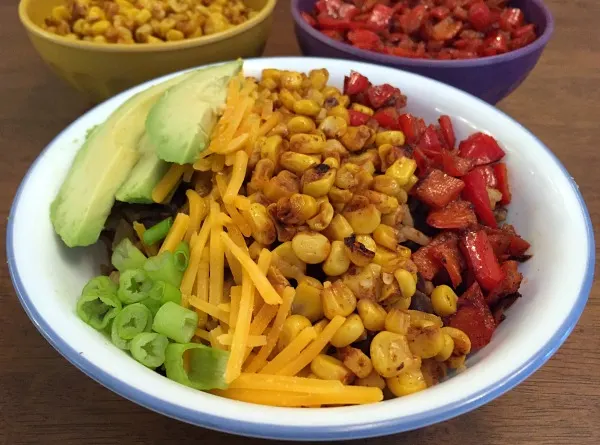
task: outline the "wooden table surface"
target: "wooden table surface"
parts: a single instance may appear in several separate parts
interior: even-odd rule
[[[30,444],[144,444],[197,443],[259,444],[261,440],[240,438],[187,425],[151,412],[119,397],[87,377],[61,357],[40,335],[24,313],[15,295],[6,266],[0,269],[0,442],[7,445]],[[581,319],[566,343],[545,366],[517,388],[479,409],[449,421],[413,432],[371,440],[371,444],[508,444],[598,444],[600,440],[600,287],[596,284]],[[596,227],[600,227],[600,34],[595,28],[600,11],[600,3],[595,0],[549,0],[558,25],[555,35],[534,72],[518,90],[500,104],[500,108],[525,125],[555,152],[579,184]],[[87,104],[48,70],[31,47],[17,19],[16,0],[0,2],[0,219],[3,229],[15,191],[27,169],[43,147],[62,129],[87,109]],[[291,27],[288,0],[280,0],[272,36],[265,55],[299,55]]]

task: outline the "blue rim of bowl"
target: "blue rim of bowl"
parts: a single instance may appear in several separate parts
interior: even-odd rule
[[[366,60],[388,66],[393,66],[399,64],[409,67],[415,67],[461,68],[478,67],[490,65],[497,63],[507,62],[531,54],[546,46],[554,31],[555,25],[554,19],[549,9],[542,0],[529,0],[538,6],[544,13],[546,24],[544,31],[535,41],[524,47],[499,55],[470,59],[446,60],[410,58],[406,57],[389,55],[357,48],[349,44],[336,41],[320,32],[311,26],[301,17],[299,5],[301,0],[291,0],[291,11],[295,22],[303,31],[323,44],[345,53],[350,54],[359,59]]]
[[[59,337],[38,311],[25,290],[14,260],[14,215],[19,204],[20,196],[29,176],[50,146],[70,128],[78,123],[85,115],[77,119],[60,133],[42,150],[25,175],[17,191],[10,210],[6,239],[8,267],[12,282],[22,306],[34,325],[46,340],[67,360],[95,381],[123,397],[153,411],[187,423],[227,433],[259,438],[303,441],[342,440],[384,436],[417,429],[450,419],[482,406],[512,389],[539,369],[561,346],[575,327],[584,309],[593,283],[595,260],[595,242],[592,222],[586,205],[577,185],[562,163],[544,143],[519,123],[498,109],[478,98],[458,89],[420,75],[404,72],[405,74],[442,85],[470,98],[502,114],[512,123],[531,135],[551,157],[567,178],[578,201],[585,225],[588,251],[584,278],[574,305],[564,322],[542,348],[514,373],[468,397],[463,398],[452,406],[441,407],[428,412],[365,424],[336,426],[291,426],[249,422],[240,419],[232,420],[182,407],[139,390],[111,375],[92,363]],[[282,59],[303,59],[298,57],[278,57],[274,58],[246,59],[246,61],[258,61],[263,64]],[[144,83],[134,89],[173,75],[172,74]],[[314,58],[324,62],[335,63],[336,59]],[[128,92],[128,90],[106,101],[115,100]],[[381,68],[371,63],[361,62],[361,64]]]

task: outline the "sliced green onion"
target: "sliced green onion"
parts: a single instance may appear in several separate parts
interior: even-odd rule
[[[154,316],[158,310],[165,303],[169,301],[179,304],[181,304],[181,293],[179,289],[171,284],[163,281],[155,281],[149,293],[149,297],[140,302],[149,308]]]
[[[182,384],[199,390],[222,389],[226,389],[227,385],[225,381],[224,376],[229,356],[229,352],[194,343],[184,344],[175,344],[171,343],[166,349],[165,362],[166,374],[168,378]],[[184,365],[184,354],[187,354],[188,361],[187,365],[188,371]]]
[[[120,273],[119,284],[119,289],[117,295],[122,302],[126,304],[136,303],[145,299],[148,297],[153,284],[149,276],[141,269],[131,269]]]
[[[149,368],[153,369],[163,364],[165,360],[165,352],[169,343],[169,342],[166,336],[155,333],[145,332],[137,335],[131,340],[130,351],[134,359]]]
[[[144,305],[140,303],[136,303],[124,307],[117,315],[114,319],[111,328],[111,339],[114,344],[121,349],[125,350],[130,348],[130,342],[137,334],[150,331],[152,324],[152,315],[150,310]]]
[[[147,258],[128,238],[124,238],[116,247],[113,252],[111,259],[111,262],[115,268],[121,272],[132,269],[138,269],[142,268]]]
[[[186,241],[181,241],[178,245],[173,252],[175,264],[178,269],[183,272],[187,269],[189,262],[190,250],[189,245]]]
[[[144,264],[144,269],[150,278],[154,281],[164,281],[178,288],[180,286],[183,276],[183,272],[176,266],[174,257],[172,252],[168,251],[165,251],[156,256],[148,258]]]
[[[173,221],[173,217],[169,217],[164,220],[153,226],[145,231],[142,238],[144,243],[148,246],[152,245],[165,238],[167,235],[172,225]]]
[[[86,323],[98,330],[102,330],[106,328],[111,320],[118,314],[122,307],[121,303],[117,297],[116,293],[117,285],[107,277],[101,276],[93,279],[88,282],[84,288],[76,306],[76,311],[79,317]]]
[[[169,338],[179,343],[186,343],[190,341],[193,336],[198,323],[198,314],[194,311],[183,307],[173,302],[168,302],[163,304],[156,314],[152,327],[154,331],[167,336]]]

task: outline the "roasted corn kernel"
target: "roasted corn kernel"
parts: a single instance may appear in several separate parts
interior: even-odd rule
[[[276,265],[286,278],[293,278],[298,280],[299,278],[303,277],[306,271],[306,263],[298,258],[293,249],[291,241],[289,241],[281,244],[273,250],[273,254],[272,263]]]
[[[318,103],[314,100],[310,99],[300,99],[302,100],[295,101],[293,109],[295,112],[302,115],[314,117],[318,115],[321,108]]]
[[[312,361],[310,365],[311,370],[318,378],[325,380],[337,380],[345,384],[350,384],[354,379],[353,373],[339,360],[334,357],[323,354],[318,354]]]
[[[279,135],[274,135],[265,138],[260,141],[260,154],[262,159],[268,159],[272,161],[274,165],[277,165],[280,159],[282,149],[283,145],[283,138]]]
[[[336,116],[342,118],[348,125],[350,121],[349,113],[348,110],[344,106],[338,105],[328,109],[327,114],[329,116]]]
[[[319,130],[323,131],[327,138],[333,139],[338,138],[342,136],[346,133],[348,125],[345,119],[339,116],[327,116],[319,125]]]
[[[343,216],[347,219],[355,234],[371,234],[381,222],[381,213],[365,196],[357,195],[348,203],[344,209]]]
[[[381,331],[373,339],[370,346],[370,355],[373,366],[379,375],[385,378],[395,377],[404,369],[414,366],[415,360],[409,348],[406,337],[402,335],[386,331]]]
[[[286,347],[293,339],[297,337],[300,332],[307,327],[313,326],[311,322],[307,317],[298,314],[294,314],[287,317],[284,322],[282,330],[277,343],[277,346],[280,351]]]
[[[344,365],[348,369],[359,378],[365,378],[370,375],[373,370],[373,366],[369,357],[359,349],[347,346],[338,350],[338,356]]]
[[[330,223],[328,227],[323,232],[329,239],[333,240],[342,241],[346,238],[352,235],[353,230],[348,222],[345,217],[340,214],[335,214]]]
[[[399,243],[405,241],[400,231],[392,227],[385,224],[381,224],[373,231],[373,237],[377,244],[386,248],[393,252],[395,251]]]
[[[352,103],[350,108],[353,110],[372,116],[374,115],[374,110],[364,105],[357,103]]]
[[[451,337],[454,343],[454,348],[452,354],[454,356],[466,356],[471,350],[471,342],[468,336],[462,331],[458,329],[446,326],[441,328],[441,331]]]
[[[384,379],[374,370],[365,378],[358,378],[355,382],[356,386],[376,387],[382,390],[386,388],[386,383]]]
[[[252,229],[252,235],[255,240],[264,245],[270,245],[275,241],[277,234],[275,226],[266,209],[262,204],[254,203],[250,205],[250,210],[243,212]]]
[[[407,338],[411,352],[416,355],[422,358],[431,358],[436,356],[441,351],[444,346],[444,335],[439,327],[434,325],[419,327],[410,326],[408,331]]]
[[[444,339],[444,343],[443,346],[436,356],[434,357],[436,361],[444,362],[450,358],[453,352],[454,348],[454,343],[453,339],[449,335],[444,333],[443,335]]]
[[[442,319],[438,316],[429,313],[416,310],[408,310],[410,317],[411,326],[420,327],[426,326],[433,325],[437,326],[441,328],[443,325]]]
[[[351,267],[347,273],[342,276],[342,280],[350,289],[358,299],[369,299],[375,301],[377,301],[381,291],[382,282],[381,275],[381,266],[372,263],[363,268]]]
[[[350,265],[350,259],[347,254],[343,241],[334,240],[331,244],[331,248],[330,253],[322,267],[324,272],[329,276],[338,276],[344,274],[348,269]]]
[[[352,263],[360,267],[367,266],[373,259],[375,255],[375,249],[374,242],[368,246],[361,242],[356,235],[352,235],[344,239],[344,244],[347,256]]]
[[[394,212],[399,206],[398,200],[394,197],[372,190],[365,190],[362,194],[379,210],[381,214],[385,215]]]
[[[308,117],[304,116],[296,116],[287,121],[287,126],[290,134],[310,133],[316,129],[316,126],[314,121]]]
[[[413,275],[408,271],[404,269],[399,269],[394,272],[394,275],[400,287],[402,294],[405,298],[410,298],[415,294],[416,290],[416,281]]]
[[[374,301],[367,299],[360,299],[357,303],[357,307],[358,313],[366,329],[373,332],[382,331],[385,327],[385,322],[387,314],[384,308]]]
[[[385,330],[391,332],[399,334],[406,335],[410,327],[410,317],[409,313],[405,310],[398,309],[393,307],[387,314],[385,321]]]
[[[336,170],[331,168],[326,164],[322,163],[306,171],[301,178],[302,191],[306,194],[310,195],[316,198],[322,197],[327,195],[334,183],[336,174]]]
[[[281,87],[287,89],[291,91],[295,91],[300,89],[302,85],[302,74],[298,72],[288,71],[282,71],[280,75],[280,79]]]
[[[310,70],[308,78],[309,77],[312,87],[318,90],[323,90],[326,86],[327,82],[329,79],[329,75],[328,70],[323,68],[323,69]]]
[[[400,186],[405,186],[408,184],[416,169],[416,161],[413,159],[402,157],[394,162],[386,171],[384,174],[393,178],[397,181]]]
[[[312,157],[312,156],[300,153],[290,152],[285,152],[281,154],[280,161],[281,166],[293,172],[301,175],[307,170],[319,164],[319,161]]]
[[[292,243],[292,247],[298,258],[308,264],[317,264],[323,262],[328,256],[331,249],[331,245],[328,239],[322,234],[315,232],[300,232],[294,236]]]
[[[421,371],[428,387],[434,386],[442,381],[446,377],[447,373],[447,366],[445,363],[436,361],[431,359],[427,359],[422,361]]]
[[[347,130],[344,134],[340,139],[342,143],[349,151],[353,152],[362,150],[365,146],[372,134],[372,130],[365,125],[362,125],[357,127],[351,126],[347,128]]]
[[[270,201],[275,202],[282,198],[289,198],[294,194],[300,192],[300,186],[298,178],[294,173],[286,170],[283,170],[274,177],[269,180],[264,186],[262,190],[264,194]],[[258,163],[266,160],[265,158]]]
[[[409,369],[401,371],[397,376],[386,379],[387,386],[389,389],[395,396],[400,397],[421,391],[427,388],[427,384],[423,375],[420,369]]]
[[[300,133],[290,136],[290,150],[296,152],[306,154],[318,154],[322,153],[325,147],[325,140],[322,136],[318,134],[313,134]]]
[[[404,145],[405,141],[405,137],[403,131],[393,130],[395,131],[389,130],[391,131],[385,131],[377,133],[375,141],[376,145],[379,147],[385,144],[389,144],[393,146],[400,146]]]
[[[363,323],[359,315],[357,314],[351,314],[346,319],[343,325],[335,333],[330,342],[334,346],[338,348],[343,348],[359,340],[361,336],[365,331]]]
[[[431,294],[431,301],[435,313],[443,317],[451,315],[455,313],[457,309],[457,302],[458,298],[453,289],[446,285],[440,285],[435,287],[435,288]]]
[[[332,319],[337,315],[345,317],[353,313],[357,305],[355,295],[342,281],[338,280],[332,284],[329,282],[325,282],[323,291],[321,293],[321,298],[325,317]]]
[[[292,306],[292,314],[296,314],[304,316],[313,323],[322,319],[324,315],[321,300],[321,293],[323,286],[319,281],[311,277],[305,277],[298,282]]]

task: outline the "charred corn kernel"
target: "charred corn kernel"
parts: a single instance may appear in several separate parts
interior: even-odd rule
[[[369,250],[373,252],[377,251],[376,250],[376,243],[374,239],[371,236],[367,235],[356,235],[356,240],[359,242]]]
[[[351,189],[355,188],[358,184],[358,175],[361,170],[361,167],[355,164],[348,162],[343,165],[337,172],[336,178],[335,185],[341,189]]]
[[[347,204],[344,210],[343,215],[347,220],[356,234],[371,234],[381,222],[381,212],[363,196],[354,196],[352,200]]]
[[[292,118],[287,122],[287,127],[290,134],[309,133],[315,130],[316,126],[314,121],[308,117],[304,116],[296,116]]]
[[[354,383],[358,386],[372,387],[376,387],[382,390],[386,388],[386,383],[384,379],[374,370],[365,378],[358,378]]]
[[[179,41],[184,39],[185,35],[180,31],[175,29],[170,29],[166,34],[166,40],[169,41]]]
[[[91,32],[95,35],[99,35],[103,34],[108,30],[111,25],[109,21],[107,20],[101,20],[97,22],[96,22],[91,25]]]
[[[397,247],[399,242],[404,241],[401,236],[399,231],[393,227],[384,224],[380,224],[373,233],[373,237],[377,244],[385,247],[391,251],[395,251]]]
[[[282,149],[283,143],[283,138],[279,135],[274,135],[265,138],[260,145],[261,158],[265,159],[270,159],[274,165],[278,165]]]
[[[357,103],[352,103],[350,108],[356,111],[372,116],[374,115],[374,110],[364,105]]]
[[[359,299],[369,299],[375,301],[378,299],[381,285],[381,266],[371,263],[364,267],[351,268],[347,273],[343,275],[342,280],[354,294]]]
[[[353,152],[362,150],[371,136],[372,132],[370,128],[365,125],[356,126],[348,126],[346,133],[339,139],[342,143],[349,151]]]
[[[453,356],[466,356],[471,350],[471,342],[468,336],[462,331],[458,329],[446,326],[441,328],[441,331],[451,337],[454,343]]]
[[[410,320],[411,326],[417,327],[421,327],[425,326],[434,325],[441,328],[443,325],[442,319],[438,316],[425,312],[414,310],[408,310],[410,316]],[[453,336],[449,332],[448,336],[449,335]],[[457,330],[455,331],[462,332]]]
[[[252,229],[252,237],[258,242],[264,245],[270,245],[276,240],[276,228],[268,213],[266,208],[262,204],[252,203],[248,211],[244,211],[243,213]]]
[[[406,335],[410,326],[410,316],[407,311],[395,308],[392,308],[388,313],[385,320],[385,330],[399,334]]]
[[[443,362],[449,359],[453,353],[454,347],[454,343],[453,339],[449,335],[444,333],[443,335],[444,339],[443,346],[435,357],[434,357],[436,361]]]
[[[400,186],[406,186],[416,170],[416,161],[405,157],[402,157],[394,162],[386,171],[384,174],[393,178],[397,181]]]
[[[324,272],[329,276],[338,276],[344,274],[348,269],[350,265],[350,260],[348,256],[343,242],[336,240],[331,243],[331,248],[330,253],[322,267]]]
[[[387,386],[389,389],[395,396],[400,397],[421,391],[427,388],[427,385],[423,374],[420,369],[408,369],[400,372],[397,376],[386,379]]]
[[[331,222],[334,215],[334,208],[328,201],[324,200],[319,203],[318,213],[312,218],[311,218],[306,221],[308,225],[312,230],[320,232],[327,228]],[[321,200],[324,198],[320,198]]]
[[[315,70],[311,70],[309,73],[309,77],[312,87],[318,90],[323,90],[326,86],[327,82],[329,79],[329,74],[327,69],[319,69]]]
[[[338,350],[338,357],[347,369],[348,368],[355,375],[360,378],[365,378],[369,376],[373,370],[373,366],[369,357],[362,351],[359,349],[348,346]]]
[[[296,113],[307,116],[313,116],[313,117],[318,115],[321,108],[318,103],[314,100],[310,99],[300,99],[302,100],[295,101],[293,109]]]
[[[373,259],[375,255],[375,250],[370,250],[369,248],[359,241],[357,235],[352,235],[344,239],[344,245],[346,254],[351,262],[357,266],[362,267],[367,266]]]
[[[282,104],[286,108],[291,111],[294,109],[294,103],[296,102],[296,98],[294,96],[290,91],[286,89],[282,89],[279,93],[279,100]]]
[[[451,315],[455,313],[457,309],[457,302],[458,298],[453,289],[446,285],[440,285],[435,287],[435,288],[431,294],[431,301],[435,313],[442,317]]]
[[[306,270],[306,264],[297,257],[293,249],[291,241],[289,241],[281,244],[273,250],[273,261],[285,277],[299,279],[299,277],[303,277]]]
[[[289,71],[282,71],[280,75],[280,82],[282,87],[291,91],[295,91],[301,89],[303,79],[301,74],[297,72]]]
[[[460,356],[451,356],[446,362],[449,368],[455,369],[458,370],[464,368],[466,359],[466,355],[462,355]]]
[[[302,224],[317,214],[318,210],[318,205],[316,200],[311,196],[303,194],[293,194],[289,199],[283,198],[278,201],[276,207],[276,217],[285,224],[292,225],[297,225]]]
[[[430,359],[422,361],[421,371],[428,387],[431,387],[441,382],[447,375],[447,366],[445,363]]]
[[[281,198],[288,198],[295,193],[299,193],[298,177],[293,173],[286,170],[283,170],[265,184],[263,192],[266,197],[273,202],[277,202]],[[263,159],[259,162],[265,161]]]
[[[386,331],[381,331],[373,339],[370,346],[370,355],[373,366],[379,375],[385,378],[389,378],[397,376],[403,369],[413,367],[415,360],[409,348],[406,337],[402,335]]]
[[[342,118],[348,125],[350,121],[350,119],[348,109],[340,105],[337,105],[328,110],[327,113],[328,116],[336,116]]]
[[[394,264],[394,265],[398,263],[398,256],[395,252],[390,250],[386,248],[380,244],[376,251],[375,257],[373,258],[373,262],[381,266],[386,266]],[[376,239],[374,235],[375,240]]]
[[[346,133],[348,126],[344,118],[337,116],[328,116],[320,123],[319,128],[325,134],[327,138],[333,139],[338,138],[342,136]]]
[[[313,326],[308,318],[301,315],[296,314],[288,316],[284,322],[282,330],[277,343],[277,347],[280,351],[284,349],[293,339],[297,337],[300,332],[307,327]]]
[[[409,179],[406,185],[403,186],[403,189],[407,192],[409,192],[412,188],[418,181],[418,177],[417,176],[413,174]]]
[[[363,323],[358,314],[351,314],[346,319],[343,325],[335,333],[330,342],[334,346],[338,348],[343,348],[359,340],[359,339],[365,331]]]
[[[285,152],[281,154],[280,161],[281,166],[286,169],[298,174],[302,174],[307,170],[319,164],[319,162],[311,156],[305,154],[293,152]]]
[[[334,185],[330,190],[328,194],[329,199],[332,203],[340,205],[340,207],[342,210],[344,205],[351,200],[353,195],[351,191],[342,189]]]
[[[68,8],[64,5],[60,5],[54,7],[51,12],[51,16],[55,21],[68,20],[71,18],[71,13]],[[94,7],[98,10],[100,8]],[[89,16],[89,11],[88,13],[88,18]]]
[[[372,190],[366,190],[361,193],[367,197],[370,202],[384,215],[396,211],[399,206],[398,200],[394,197]]]
[[[410,298],[415,294],[416,290],[416,281],[411,273],[404,269],[399,269],[394,272],[394,275],[400,287],[402,294],[405,298]]]
[[[355,295],[343,282],[338,280],[332,284],[329,282],[325,282],[323,291],[321,293],[321,298],[325,317],[331,320],[337,315],[345,317],[353,313],[357,305]]]
[[[354,378],[354,376],[350,370],[346,367],[345,367],[341,361],[333,357],[323,354],[318,354],[312,361],[310,365],[311,370],[318,378],[325,380],[338,380],[344,384],[348,384],[352,382]]]
[[[321,135],[315,134],[298,133],[291,136],[289,148],[291,151],[306,154],[319,154],[323,152],[325,145],[325,139]]]
[[[405,137],[403,131],[393,130],[385,131],[377,133],[375,140],[375,144],[379,147],[385,144],[389,144],[393,146],[400,146],[404,145],[405,141]]]
[[[301,180],[302,192],[316,198],[319,198],[327,195],[335,180],[336,170],[331,168],[325,164],[320,164],[306,171],[303,175]]]
[[[358,313],[366,329],[375,332],[382,331],[385,327],[385,322],[387,314],[384,308],[372,300],[366,299],[360,299],[357,303],[357,307]]]
[[[319,281],[311,277],[306,277],[298,282],[295,295],[292,306],[292,314],[302,315],[313,323],[322,319],[324,315],[321,300],[321,293],[323,286]]]
[[[444,335],[439,327],[434,325],[419,327],[410,326],[406,336],[412,353],[422,358],[431,358],[436,356],[441,351],[444,346]]]
[[[339,161],[337,158],[331,157],[327,157],[323,162],[323,164],[327,165],[331,168],[334,169],[338,169],[340,166]]]
[[[296,234],[292,240],[292,247],[298,258],[308,264],[317,264],[323,262],[328,256],[331,249],[331,245],[328,239],[322,234],[314,232],[301,232]]]
[[[343,241],[346,238],[352,235],[353,231],[352,227],[349,223],[345,217],[340,214],[336,214],[333,218],[328,226],[323,233],[331,240]]]

